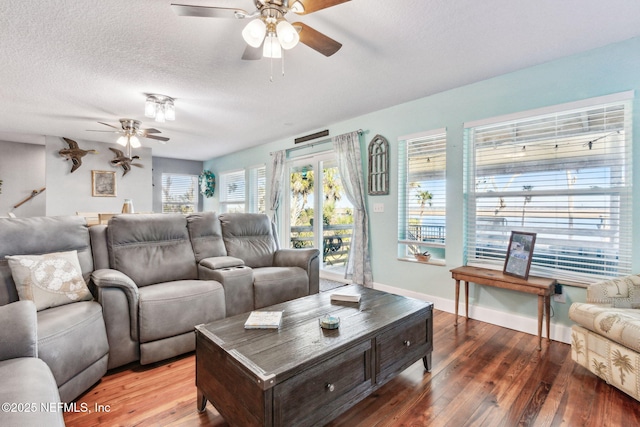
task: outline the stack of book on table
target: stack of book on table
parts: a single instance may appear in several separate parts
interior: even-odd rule
[[[244,329],[277,329],[281,326],[283,312],[281,311],[252,311],[244,325]]]

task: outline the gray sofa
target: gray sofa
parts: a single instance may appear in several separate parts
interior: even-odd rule
[[[62,401],[70,402],[98,381],[107,372],[108,356],[108,345],[101,305],[93,300],[75,302],[39,310],[37,314],[37,354],[49,367],[56,381]],[[76,251],[83,279],[87,282],[93,270],[93,258],[89,233],[83,217],[62,217],[0,218],[0,307],[18,301],[18,295],[6,255],[38,255],[69,251]]]
[[[56,381],[46,363],[37,357],[37,324],[36,307],[32,301],[19,301],[0,307],[0,359],[0,401],[3,405],[0,415],[0,425],[5,426],[39,427],[48,426],[64,426],[63,413]]]
[[[116,215],[106,225],[90,227],[96,269],[92,275],[103,309],[109,343],[109,369],[138,360],[144,365],[191,351],[195,348],[194,326],[228,316],[318,292],[319,282],[319,251],[315,249],[299,250],[279,249],[276,234],[267,216],[259,214],[217,214],[211,212],[191,215],[167,214]]]
[[[291,299],[319,291],[319,251],[315,249],[294,250],[280,249],[274,227],[266,215],[204,213],[187,216],[176,214],[118,215],[110,220],[109,225],[87,226],[83,217],[76,216],[60,217],[0,218],[0,322],[20,334],[21,328],[11,326],[16,322],[29,331],[32,343],[24,353],[1,334],[0,359],[8,358],[0,363],[0,397],[7,402],[59,401],[52,387],[52,374],[62,402],[70,402],[101,379],[107,370],[138,360],[144,365],[193,350],[195,346],[193,329],[195,325]],[[34,311],[33,304],[19,299],[9,262],[4,256],[53,254],[75,250],[82,281],[87,284],[97,301],[90,298]],[[32,312],[29,317],[15,315],[16,308],[27,305]],[[18,425],[29,425],[30,417],[20,413]],[[59,412],[55,421],[35,423],[55,426],[62,419]],[[12,323],[5,323],[2,311],[9,314]],[[0,425],[14,425],[13,421],[5,423],[4,413]],[[37,327],[29,329],[29,320],[35,321]],[[25,362],[17,357],[30,356]]]

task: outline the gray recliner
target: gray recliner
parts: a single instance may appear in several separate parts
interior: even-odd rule
[[[140,359],[141,364],[151,363],[191,351],[195,349],[194,326],[223,318],[225,314],[224,292],[220,283],[210,280],[198,280],[196,260],[189,237],[186,217],[179,214],[138,214],[134,215],[118,215],[110,219],[108,226],[93,226],[91,230],[97,269],[92,276],[98,290],[98,299],[103,306],[110,348],[109,369]]]
[[[37,339],[38,357],[48,364],[56,380],[62,401],[70,402],[98,381],[107,372],[108,354],[109,350],[101,306],[95,301],[80,301],[37,311]],[[18,295],[6,255],[37,255],[76,250],[84,280],[88,283],[93,267],[93,259],[88,229],[83,217],[61,217],[0,218],[0,305],[5,305],[18,300]]]
[[[226,315],[230,316],[319,292],[319,249],[280,249],[275,227],[267,215],[250,213],[226,213],[218,215],[212,212],[190,214],[188,220],[191,237],[198,262],[199,277],[219,281],[225,289],[226,305]]]
[[[64,426],[63,412],[62,407],[57,405],[60,401],[60,397],[55,378],[46,363],[37,357],[37,323],[36,308],[32,301],[19,301],[0,307],[0,344],[0,402],[9,406],[0,411],[0,425],[7,426],[37,427],[50,426]]]

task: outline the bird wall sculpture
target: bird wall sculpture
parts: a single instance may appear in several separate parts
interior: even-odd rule
[[[141,158],[137,155],[130,157],[126,156],[122,151],[115,148],[109,147],[109,149],[115,153],[115,157],[109,162],[114,166],[118,166],[122,167],[123,171],[124,171],[122,176],[124,176],[131,170],[131,166],[142,167],[144,166],[139,163],[132,163],[133,160]]]
[[[82,157],[89,153],[95,154],[99,153],[95,149],[86,150],[80,149],[76,141],[63,137],[63,140],[68,144],[69,148],[66,148],[59,151],[59,154],[64,157],[66,157],[66,160],[71,160],[73,164],[71,169],[71,173],[78,169],[82,164]]]

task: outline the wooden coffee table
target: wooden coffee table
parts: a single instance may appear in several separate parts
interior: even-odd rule
[[[433,333],[432,310],[434,304],[354,285],[346,287],[362,294],[360,303],[331,303],[329,291],[261,309],[266,311],[284,310],[282,325],[278,330],[246,330],[242,327],[249,314],[245,313],[196,327],[196,385],[198,389],[198,411],[204,411],[207,401],[211,402],[230,425],[296,426],[325,424],[360,401],[422,357],[426,369],[430,372]],[[319,318],[328,313],[341,318],[340,328],[333,330],[319,328]]]

